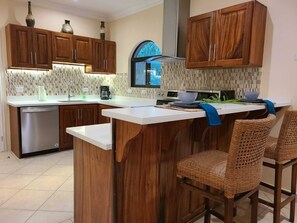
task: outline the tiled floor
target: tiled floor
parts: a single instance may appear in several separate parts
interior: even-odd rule
[[[73,211],[74,207],[73,203],[73,155],[72,151],[67,151],[63,152],[55,153],[23,159],[18,159],[10,153],[6,152],[0,153],[0,223],[73,223]]]
[[[73,155],[72,151],[66,151],[23,159],[18,159],[9,152],[0,153],[0,223],[74,223],[73,214]],[[234,221],[238,223],[250,223],[250,216],[249,201],[245,200],[239,207],[237,211],[237,215]],[[259,204],[258,215],[258,222],[263,223],[272,223],[272,210],[263,205]],[[288,222],[289,212],[288,205],[282,211],[282,223]],[[268,192],[261,191],[259,196],[270,200],[274,197]],[[211,223],[219,223],[221,221],[213,217]],[[202,218],[194,223],[204,223]]]

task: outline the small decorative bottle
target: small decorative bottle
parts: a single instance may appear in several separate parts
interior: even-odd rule
[[[35,20],[32,14],[31,6],[31,2],[29,0],[28,2],[28,15],[26,17],[26,23],[28,27],[34,27],[35,24]]]
[[[105,25],[104,21],[101,21],[100,30],[100,38],[101,40],[105,40]]]
[[[73,34],[73,29],[70,24],[70,20],[65,20],[65,24],[62,25],[62,27],[61,32],[66,33]]]

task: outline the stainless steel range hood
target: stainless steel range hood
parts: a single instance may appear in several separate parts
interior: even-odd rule
[[[174,62],[182,60],[185,60],[186,52],[186,47],[187,23],[187,19],[190,13],[190,0],[164,0],[163,19],[163,39],[162,56],[158,56],[150,58],[145,62],[160,62],[165,63]]]

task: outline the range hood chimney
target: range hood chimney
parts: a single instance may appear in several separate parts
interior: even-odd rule
[[[181,60],[185,60],[186,52],[186,46],[187,38],[186,40],[187,30],[187,19],[190,14],[190,0],[164,0],[163,19],[163,39],[162,56],[158,56],[150,58],[145,62],[164,62],[162,63],[176,62]]]

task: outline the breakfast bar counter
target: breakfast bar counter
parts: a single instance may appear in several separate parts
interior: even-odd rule
[[[218,149],[224,151],[228,151],[233,126],[235,119],[260,118],[267,114],[266,110],[264,105],[246,104],[215,104],[222,121],[222,126],[209,127],[204,111],[188,112],[153,107],[113,109],[103,110],[103,114],[112,118],[111,128],[112,132],[112,150],[104,150],[76,134],[74,141],[74,157],[75,203],[75,223],[90,222],[102,222],[131,223],[136,222],[149,223],[164,222],[168,223],[177,222],[186,222],[194,219],[204,208],[203,198],[196,192],[185,189],[179,199],[176,175],[176,163],[194,153],[200,152],[207,149]],[[277,112],[290,105],[290,101],[277,101],[275,105]]]

